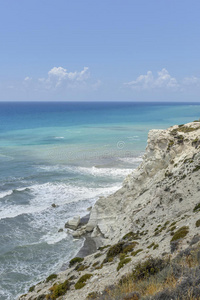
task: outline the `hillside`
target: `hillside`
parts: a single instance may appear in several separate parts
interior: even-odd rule
[[[197,284],[191,278],[193,287],[190,293],[191,298],[183,298],[177,292],[172,295],[169,291],[178,289],[187,276],[200,279],[198,272],[196,278],[193,273],[199,270],[200,257],[199,253],[200,199],[200,123],[199,121],[172,127],[166,130],[150,130],[148,137],[148,145],[141,165],[124,180],[123,187],[114,194],[105,198],[100,198],[92,208],[88,224],[76,230],[76,236],[89,232],[100,247],[95,254],[91,254],[83,259],[76,259],[72,260],[68,269],[61,273],[53,275],[46,280],[31,288],[28,294],[20,297],[21,300],[26,299],[32,300],[47,299],[88,299],[140,299],[156,294],[164,289],[168,290],[162,297],[156,296],[150,299],[188,299],[196,299],[200,290],[195,290]],[[139,279],[145,282],[166,268],[177,264],[182,267],[177,276],[170,270],[163,281],[149,293],[143,294],[144,288],[137,289],[136,283]],[[123,289],[122,278],[126,278],[125,283],[129,282],[128,289]],[[174,278],[173,284],[167,285],[165,281],[170,278]],[[139,262],[146,262],[146,265],[138,265]],[[112,286],[108,288],[110,292],[106,292],[106,286]],[[191,256],[191,263],[186,259]],[[185,297],[188,292],[189,288],[185,290]],[[145,271],[140,275],[143,268]]]

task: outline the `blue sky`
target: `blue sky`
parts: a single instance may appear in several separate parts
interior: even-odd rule
[[[0,101],[161,101],[200,101],[200,15],[200,0],[72,0],[7,0],[0,2]]]

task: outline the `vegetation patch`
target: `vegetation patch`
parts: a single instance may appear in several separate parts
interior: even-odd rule
[[[147,277],[146,272],[142,273],[142,279],[138,278],[134,279],[132,274],[128,274],[122,277],[118,284],[109,286],[108,285],[103,292],[95,294],[94,298],[87,298],[90,299],[101,300],[105,299],[126,300],[137,300],[141,299],[150,300],[170,300],[168,299],[200,300],[200,284],[199,286],[200,278],[200,267],[199,269],[200,259],[199,255],[200,249],[199,245],[195,250],[190,248],[181,251],[179,259],[167,260],[161,260],[157,263],[148,263]],[[156,273],[152,274],[154,269]],[[150,271],[152,267],[153,271]]]
[[[188,158],[184,160],[184,164],[187,163],[193,163],[193,159],[189,158]]]
[[[132,242],[132,243],[128,245],[123,248],[123,253],[127,253],[132,251],[138,244],[137,242]]]
[[[200,165],[197,165],[193,170],[193,172],[199,171],[200,169]]]
[[[170,230],[171,232],[175,230],[176,229],[176,225],[175,225],[171,227],[170,226]]]
[[[99,262],[95,262],[95,264],[94,262],[92,266],[95,267],[99,264]]]
[[[29,292],[33,292],[35,288],[35,285],[34,285],[29,288]]]
[[[68,280],[65,281],[65,282],[58,284],[53,285],[50,289],[51,293],[46,296],[47,299],[51,299],[52,300],[56,299],[61,296],[65,294],[66,294],[66,293],[69,289],[70,288],[70,284]]]
[[[165,266],[166,264],[163,260],[159,259],[149,258],[149,259],[142,263],[137,264],[134,271],[132,275],[134,280],[142,280],[142,279],[150,277],[150,276],[155,274],[162,270]]]
[[[70,259],[69,265],[70,267],[77,263],[79,263],[83,261],[84,259],[85,258],[76,257],[74,258],[71,260]]]
[[[199,212],[200,210],[200,203],[199,203],[194,207],[193,212]]]
[[[143,251],[143,249],[139,249],[137,250],[132,252],[131,254],[132,256],[136,256],[138,253]]]
[[[183,127],[179,127],[177,130],[177,131],[186,133],[198,130],[200,127],[195,127],[181,126]]]
[[[169,151],[174,144],[174,141],[172,140],[170,140],[168,144],[167,150]]]
[[[154,250],[158,248],[160,246],[158,244],[154,244],[153,249]]]
[[[134,240],[141,239],[139,237],[139,233],[137,232],[138,233],[130,232],[128,233],[125,235],[124,235],[122,239],[125,240]]]
[[[171,221],[166,221],[164,225],[166,227],[170,222]]]
[[[106,245],[106,246],[99,247],[98,250],[102,251],[107,248],[111,246],[110,245]]]
[[[173,173],[168,171],[168,169],[165,173],[165,177],[172,177],[173,175]]]
[[[175,221],[171,223],[170,226],[174,226],[177,222],[178,221]]]
[[[148,249],[152,248],[155,244],[154,242],[148,246],[147,247]]]
[[[131,258],[125,258],[121,259],[117,267],[117,271],[119,271],[123,266],[131,261]]]
[[[58,275],[56,274],[52,274],[50,275],[46,278],[46,282],[48,282],[52,280],[57,278]]]
[[[196,227],[200,227],[200,220],[199,218],[196,222]]]
[[[83,288],[86,284],[86,281],[92,277],[94,275],[90,274],[86,274],[81,277],[79,279],[75,285],[75,289],[79,289]]]
[[[189,232],[189,228],[186,226],[184,226],[182,227],[175,232],[171,240],[171,242],[178,240],[185,237],[188,233]]]
[[[124,242],[120,242],[110,247],[107,253],[107,258],[114,257],[118,255],[118,254],[122,252],[124,244]]]
[[[86,298],[87,299],[97,299],[97,298],[99,295],[99,293],[97,292],[92,292],[88,294]]]
[[[103,262],[100,266],[96,266],[95,268],[96,270],[104,268],[103,267]]]
[[[89,266],[82,264],[78,264],[75,268],[75,270],[79,272],[80,271],[82,271],[88,268]]]
[[[196,147],[199,146],[200,142],[200,139],[199,138],[195,138],[192,142],[192,146]]]
[[[102,253],[98,253],[94,255],[94,258],[98,258],[98,257],[102,256]]]

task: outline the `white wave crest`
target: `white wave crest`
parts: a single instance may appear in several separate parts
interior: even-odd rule
[[[58,165],[54,166],[43,166],[37,167],[41,170],[43,170],[49,172],[58,171],[62,172],[63,171],[67,171],[76,174],[91,175],[97,177],[97,176],[102,177],[110,177],[123,178],[129,174],[133,171],[132,169],[118,168],[99,168],[94,166],[92,167],[81,167],[71,166]]]
[[[44,184],[39,184],[27,187],[32,196],[34,196],[29,205],[9,205],[9,203],[5,204],[0,212],[0,219],[5,218],[12,218],[22,214],[32,214],[40,212],[48,209],[52,209],[51,205],[54,203],[59,206],[63,205],[67,203],[77,202],[81,200],[93,199],[95,203],[99,196],[106,196],[114,192],[122,186],[115,186],[100,188],[95,188],[83,187],[67,184],[61,183],[55,184],[57,183],[46,183]]]
[[[130,164],[137,164],[137,165],[144,160],[143,159],[140,155],[140,157],[133,157],[119,158],[119,160]]]
[[[7,196],[11,195],[15,192],[19,192],[23,191],[27,189],[25,186],[24,188],[20,188],[12,190],[5,191],[0,193],[0,199],[1,199]]]

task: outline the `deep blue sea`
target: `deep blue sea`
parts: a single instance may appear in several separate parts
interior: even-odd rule
[[[19,294],[27,292],[28,287],[42,280],[52,273],[58,272],[66,262],[70,260],[79,250],[83,243],[83,239],[73,239],[67,231],[58,232],[64,225],[68,219],[76,215],[84,216],[87,212],[87,208],[94,204],[100,195],[107,195],[115,191],[120,187],[125,176],[138,166],[146,146],[148,131],[154,128],[166,128],[172,125],[186,123],[200,118],[200,105],[189,103],[118,103],[65,103],[61,102],[51,103],[38,102],[30,103],[2,103],[0,105],[0,267],[0,300],[15,300]],[[51,207],[54,202],[56,208]]]

